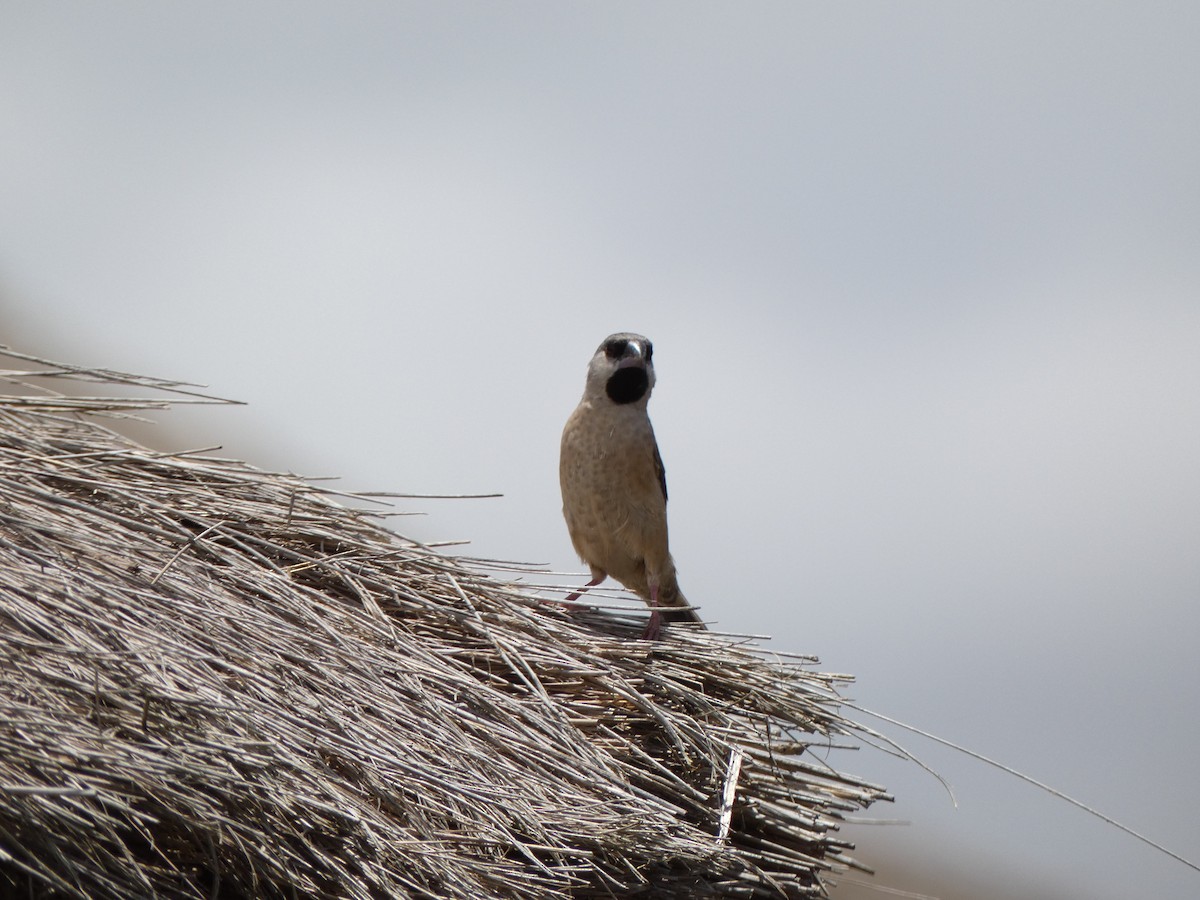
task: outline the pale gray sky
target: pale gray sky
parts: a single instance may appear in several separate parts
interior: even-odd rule
[[[421,504],[431,515],[397,526],[421,538],[471,538],[474,553],[579,571],[559,515],[556,468],[559,428],[581,393],[587,358],[607,332],[635,329],[654,339],[659,382],[651,408],[670,479],[672,542],[685,590],[714,620],[858,676],[855,699],[1028,771],[1193,858],[1200,858],[1200,724],[1200,52],[1200,7],[1192,3],[649,4],[156,3],[7,3],[0,8],[0,288],[3,342],[80,362],[200,381],[251,406],[175,416],[192,444],[220,443],[264,466],[344,476],[347,487],[434,492],[504,491],[504,500]],[[1196,897],[1200,876],[1068,807],[976,764],[904,737],[955,785],[957,810],[929,777],[870,752],[834,760],[895,790],[900,802],[877,813],[913,821],[907,829],[859,831],[861,856],[885,840],[937,867],[950,855],[1028,876],[1040,897]]]

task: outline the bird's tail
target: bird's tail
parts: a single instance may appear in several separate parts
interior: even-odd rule
[[[700,617],[698,611],[690,607],[687,600],[672,578],[669,584],[661,586],[659,590],[659,608],[663,621],[670,623],[693,623],[703,626],[704,622]]]

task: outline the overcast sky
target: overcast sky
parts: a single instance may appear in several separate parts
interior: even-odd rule
[[[0,340],[67,360],[196,381],[251,405],[161,417],[172,443],[220,444],[262,466],[344,476],[345,487],[424,492],[504,492],[503,500],[412,503],[430,515],[396,525],[420,539],[471,539],[475,555],[540,562],[585,581],[562,524],[556,472],[559,430],[581,393],[587,359],[606,333],[633,329],[654,339],[658,384],[650,406],[670,481],[672,545],[686,594],[713,620],[859,677],[851,693],[862,704],[958,741],[1036,776],[1200,861],[1200,611],[1200,5],[1193,3],[354,3],[6,3],[0,14]],[[959,809],[928,776],[869,751],[833,762],[892,788],[898,804],[871,812],[913,825],[855,831],[863,858],[885,843],[927,865],[1029,883],[1025,896],[1115,900],[1198,896],[1200,875],[1019,782],[887,727],[954,783]]]

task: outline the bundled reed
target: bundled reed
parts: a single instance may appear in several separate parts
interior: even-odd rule
[[[884,796],[881,789],[829,767],[829,748],[854,738],[855,727],[840,714],[839,677],[814,671],[811,660],[778,658],[742,638],[673,626],[658,644],[638,641],[641,611],[563,610],[471,562],[396,535],[369,507],[300,478],[201,453],[153,452],[108,428],[109,417],[205,399],[186,384],[50,363],[5,349],[7,394],[0,396],[0,893],[25,896],[585,898],[627,896],[822,897],[828,875],[852,864],[835,829],[840,819]],[[80,382],[100,384],[110,396],[78,396]]]

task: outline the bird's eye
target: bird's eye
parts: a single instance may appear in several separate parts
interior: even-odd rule
[[[605,354],[610,359],[620,359],[624,354],[628,346],[628,341],[623,339],[609,341],[605,346]]]

